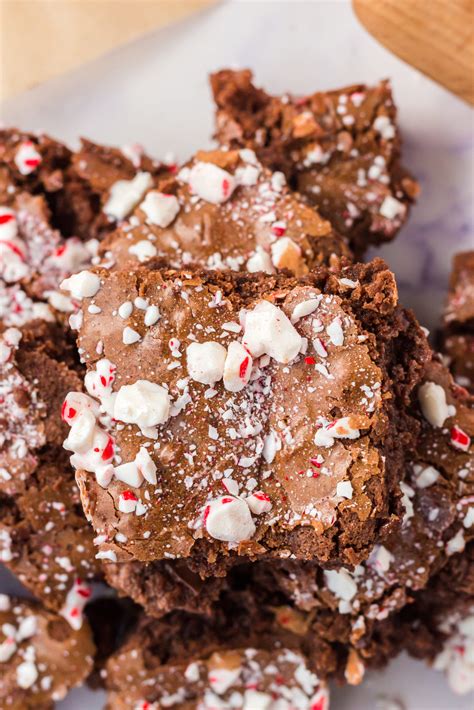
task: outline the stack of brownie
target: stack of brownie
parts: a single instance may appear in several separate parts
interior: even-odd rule
[[[438,354],[413,314],[399,303],[395,278],[382,259],[363,260],[368,247],[394,238],[406,220],[419,186],[400,164],[400,140],[389,83],[355,87],[300,98],[270,96],[253,85],[250,71],[223,71],[210,77],[217,108],[216,150],[198,152],[181,167],[155,162],[134,145],[117,151],[84,141],[76,153],[47,137],[3,130],[0,139],[0,558],[38,599],[38,603],[1,598],[0,660],[6,671],[0,682],[2,708],[48,707],[91,673],[108,689],[110,709],[241,708],[248,710],[328,710],[328,680],[359,684],[368,668],[381,667],[404,649],[446,671],[453,689],[463,693],[473,687],[474,605],[474,405],[474,255],[461,255],[456,261]],[[126,601],[91,601],[91,583],[104,581]]]

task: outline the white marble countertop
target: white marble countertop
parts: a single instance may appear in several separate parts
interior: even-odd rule
[[[358,23],[347,0],[261,1],[242,0],[225,2],[172,27],[155,32],[68,75],[38,87],[0,106],[1,123],[31,130],[42,130],[74,144],[80,134],[101,142],[121,145],[138,139],[154,155],[163,156],[171,150],[180,159],[209,144],[213,120],[207,77],[208,72],[225,66],[252,67],[259,83],[271,92],[305,93],[360,81],[370,83],[384,77],[392,78],[404,140],[406,164],[421,181],[422,194],[409,222],[396,242],[379,250],[398,277],[402,301],[415,309],[420,320],[431,329],[437,325],[453,252],[474,247],[472,109],[388,52],[367,34]],[[473,698],[459,698],[451,693],[442,676],[407,658],[399,658],[385,673],[371,674],[361,688],[334,690],[332,710],[375,710],[380,693],[403,701],[406,710],[473,710]],[[58,705],[63,710],[93,710],[102,706],[103,695],[79,689]],[[1,592],[12,582],[0,579]]]

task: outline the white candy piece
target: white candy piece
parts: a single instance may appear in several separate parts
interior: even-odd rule
[[[178,199],[173,195],[163,193],[153,190],[146,195],[145,199],[140,205],[140,209],[142,209],[146,215],[148,224],[156,225],[162,228],[166,228],[173,222],[180,210],[180,205]]]
[[[249,273],[263,272],[269,274],[276,272],[270,256],[261,246],[257,246],[253,255],[248,260],[246,264],[246,268]]]
[[[120,421],[137,425],[141,428],[154,427],[167,421],[169,417],[170,405],[170,400],[168,392],[164,387],[146,380],[139,380],[131,385],[124,385],[119,389],[115,400],[114,411],[114,418]]]
[[[146,327],[150,327],[156,323],[160,318],[160,312],[157,306],[151,305],[146,308],[144,319],[144,323]]]
[[[129,253],[137,257],[137,258],[140,263],[144,263],[156,256],[158,252],[155,246],[148,240],[142,240],[128,248]]]
[[[252,689],[247,689],[244,694],[242,710],[271,710],[272,706],[274,705],[272,696],[270,694]]]
[[[326,327],[326,331],[332,344],[336,346],[342,346],[344,343],[344,335],[341,323],[340,318],[336,318]]]
[[[18,230],[18,226],[15,212],[8,207],[0,206],[0,241],[7,241],[15,239],[17,236]]]
[[[188,182],[191,189],[197,196],[206,201],[215,204],[219,204],[228,200],[236,187],[237,183],[233,175],[212,163],[198,162],[190,169]]]
[[[145,480],[154,485],[157,483],[157,479],[156,474],[157,468],[150,455],[148,451],[145,447],[141,447],[138,453],[135,458],[135,463],[142,474]]]
[[[391,122],[390,118],[387,116],[378,116],[373,123],[373,127],[384,139],[389,140],[395,138],[395,128]]]
[[[135,207],[142,199],[147,190],[153,186],[153,181],[151,175],[147,172],[138,172],[136,176],[130,180],[120,180],[113,184],[110,190],[110,196],[103,208],[104,213],[116,220],[123,220]]]
[[[382,575],[388,571],[392,562],[396,559],[383,545],[376,545],[373,550],[368,559],[367,564],[374,569],[377,573]]]
[[[434,484],[440,475],[439,471],[432,466],[423,467],[418,465],[415,465],[414,469],[416,477],[416,486],[421,489],[426,488]]]
[[[337,483],[336,490],[336,495],[348,499],[352,499],[353,495],[353,487],[351,481],[341,481]]]
[[[335,439],[347,438],[350,439],[357,439],[361,435],[359,430],[350,426],[350,417],[344,417],[324,425],[316,431],[314,441],[317,446],[328,447],[333,446]]]
[[[347,570],[343,569],[339,570],[334,570],[324,571],[324,577],[328,588],[337,598],[346,601],[351,601],[357,592],[357,585],[352,576]]]
[[[34,662],[32,661],[25,661],[17,666],[16,671],[16,675],[18,686],[23,689],[27,689],[31,687],[35,682],[38,678],[38,671]]]
[[[269,496],[262,492],[258,491],[253,493],[245,499],[250,509],[253,514],[258,515],[269,512],[272,508],[272,504]]]
[[[380,208],[379,213],[387,219],[391,220],[395,219],[400,216],[404,215],[406,211],[405,205],[392,196],[386,196],[383,201]]]
[[[266,354],[282,364],[286,364],[296,357],[301,349],[302,339],[284,312],[279,308],[267,301],[261,301],[251,310],[245,313],[245,330],[243,336],[243,344],[249,351],[254,358]]]
[[[122,336],[122,340],[125,345],[130,345],[140,341],[141,337],[139,333],[133,329],[128,326],[126,326],[123,330]]]
[[[85,270],[73,275],[70,277],[62,281],[60,288],[70,293],[72,297],[79,300],[86,298],[93,297],[100,290],[100,279],[97,275]]]
[[[218,381],[223,377],[227,351],[221,344],[212,341],[208,341],[203,343],[192,343],[186,348],[187,366],[188,373],[192,379],[203,384],[211,385]]]
[[[313,313],[318,307],[322,298],[319,295],[297,304],[294,308],[291,317],[291,323],[294,324],[304,317]]]
[[[429,381],[422,384],[418,391],[418,399],[424,418],[434,427],[442,427],[447,418],[455,415],[456,411],[455,407],[447,404],[446,395],[444,388],[433,382]]]
[[[210,502],[206,508],[204,513],[206,529],[210,536],[218,540],[235,543],[250,539],[254,534],[256,529],[250,511],[249,507],[243,499],[229,496],[222,496]]]
[[[246,386],[249,381],[253,363],[253,359],[239,341],[233,341],[229,345],[224,367],[223,376],[224,387],[229,391],[234,392],[239,392]]]
[[[114,470],[115,477],[122,482],[134,488],[139,488],[142,484],[144,479],[142,473],[135,462],[128,462],[115,467]]]

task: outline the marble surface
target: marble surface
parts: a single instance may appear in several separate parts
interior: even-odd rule
[[[260,84],[275,93],[287,90],[304,93],[359,81],[374,82],[383,77],[392,78],[404,139],[406,164],[421,181],[422,194],[409,222],[395,243],[380,250],[398,276],[402,301],[415,309],[421,321],[431,329],[437,325],[453,252],[474,247],[473,206],[474,173],[471,108],[395,57],[370,37],[358,23],[347,0],[267,1],[226,1],[197,16],[169,28],[151,34],[72,73],[34,89],[0,106],[1,123],[48,132],[73,144],[81,134],[112,145],[140,140],[151,153],[161,157],[171,151],[179,158],[186,158],[193,150],[211,145],[212,111],[206,77],[209,71],[225,66],[252,67]],[[473,698],[458,698],[450,692],[442,676],[407,658],[400,658],[385,673],[371,674],[367,682],[358,689],[335,689],[331,707],[335,710],[369,710],[377,708],[377,697],[383,695],[403,701],[406,710],[472,710]],[[64,710],[101,708],[104,696],[80,689],[57,706]],[[0,578],[0,591],[15,588],[9,576]]]

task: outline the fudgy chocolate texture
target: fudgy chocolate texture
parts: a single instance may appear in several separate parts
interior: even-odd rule
[[[61,612],[75,627],[81,624],[81,610],[91,593],[83,581],[100,575],[100,568],[95,556],[92,532],[83,515],[73,471],[61,444],[68,429],[61,419],[61,406],[67,391],[81,387],[76,356],[61,327],[57,324],[36,320],[20,329],[11,327],[0,332],[0,397],[2,404],[0,417],[0,558],[33,593],[49,608]]]
[[[394,278],[381,260],[332,273],[322,268],[303,279],[275,276],[142,269],[134,272],[89,271],[71,289],[95,286],[95,295],[83,299],[83,322],[77,343],[88,369],[87,388],[111,419],[99,414],[95,400],[73,404],[73,414],[65,416],[73,426],[65,446],[72,450],[84,509],[97,533],[101,558],[122,561],[133,558],[142,561],[191,556],[201,561],[201,574],[215,573],[216,561],[235,554],[253,558],[269,555],[315,559],[321,563],[358,564],[398,519],[398,494],[405,449],[412,444],[417,422],[402,411],[430,353],[425,338],[413,317],[398,305]],[[237,362],[238,392],[229,389],[229,380],[204,387],[198,380],[200,365],[187,346],[208,340],[227,346],[243,337],[245,346]],[[150,327],[143,322],[153,306],[159,309],[160,318]],[[265,303],[265,315],[252,332],[252,320]],[[257,352],[250,380],[246,380],[251,351]],[[136,381],[145,382],[143,396],[135,397]],[[256,350],[254,332],[266,342]],[[277,350],[292,341],[293,353]],[[134,304],[124,319],[123,302]],[[147,416],[159,412],[163,426]],[[245,309],[244,336],[238,321]]]
[[[443,351],[449,359],[449,365],[458,383],[474,392],[474,251],[457,254],[453,260],[453,268],[450,280],[450,290],[444,316],[444,328],[442,334],[441,346]]]
[[[33,602],[0,595],[0,660],[1,664],[0,683],[0,706],[6,710],[52,710],[56,701],[63,699],[69,690],[78,685],[86,678],[92,667],[95,650],[89,626],[86,622],[80,630],[73,630],[64,619]]]
[[[327,710],[329,701],[326,685],[310,669],[309,655],[317,656],[320,651],[316,644],[305,653],[301,639],[296,634],[282,630],[275,632],[265,610],[260,610],[243,595],[235,594],[223,599],[213,619],[188,614],[176,613],[162,621],[143,619],[126,643],[106,664],[105,684],[109,691],[109,709],[178,707],[183,709],[223,707],[250,708],[293,708]]]
[[[283,173],[272,173],[259,163],[253,150],[199,152],[174,178],[161,181],[156,189],[151,189],[129,218],[101,244],[101,251],[107,261],[122,269],[146,262],[156,256],[163,257],[172,268],[193,263],[203,268],[274,272],[279,268],[287,268],[299,276],[318,265],[331,263],[341,256],[351,256],[346,241],[335,232],[330,223],[288,189]]]
[[[328,219],[339,233],[347,236],[356,254],[361,255],[368,246],[392,239],[406,220],[410,205],[418,194],[418,185],[400,164],[400,138],[396,120],[396,110],[389,82],[383,81],[374,87],[355,85],[334,91],[315,93],[298,99],[289,95],[275,97],[254,86],[250,70],[223,70],[211,75],[211,85],[217,107],[216,124],[216,137],[221,144],[233,147],[248,147],[255,150],[262,163],[271,169],[283,171],[292,187],[296,189]]]
[[[159,618],[171,611],[179,609],[190,612],[210,614],[222,590],[229,588],[229,581],[223,571],[219,570],[221,576],[202,578],[198,569],[194,570],[188,560],[180,561],[176,560],[168,561],[161,560],[147,564],[139,561],[116,563],[104,560],[103,567],[106,582],[122,596],[131,598],[145,610],[148,615]]]

